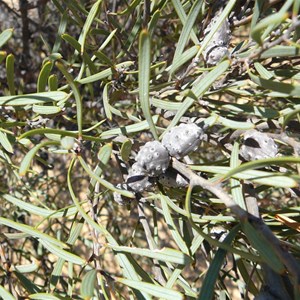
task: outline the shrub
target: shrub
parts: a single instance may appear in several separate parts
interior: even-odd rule
[[[0,64],[6,75],[0,87],[1,123],[0,127],[1,191],[0,297],[4,299],[217,299],[300,299],[299,282],[300,278],[298,233],[299,229],[299,95],[299,1],[178,1],[64,1],[37,1],[45,6],[33,22],[29,13],[28,1],[21,1],[22,31],[3,27],[0,37]]]

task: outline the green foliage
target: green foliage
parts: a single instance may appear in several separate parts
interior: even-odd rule
[[[1,176],[0,209],[0,298],[61,299],[220,299],[254,298],[270,291],[274,295],[296,299],[299,295],[300,268],[299,263],[300,245],[297,238],[299,230],[299,152],[300,105],[299,30],[299,0],[277,1],[182,1],[178,0],[88,1],[66,1],[54,0],[46,2],[44,18],[39,20],[42,30],[20,47],[17,40],[26,32],[3,27],[0,36],[0,69],[6,76],[0,76],[0,172]],[[172,171],[187,181],[186,188],[160,184],[159,176],[137,175],[133,180],[148,180],[153,187],[138,194],[127,183],[127,175],[141,146],[148,141],[161,141],[165,133],[182,123],[196,123],[204,132],[200,146],[180,161],[170,157]],[[225,21],[230,25],[230,45],[226,55],[214,64],[208,63],[205,50],[211,46],[213,51],[226,46],[215,36],[221,32]],[[278,154],[271,158],[269,148],[243,136],[249,129],[263,132],[278,144]],[[241,145],[262,151],[260,160],[247,161],[240,152]],[[208,26],[209,22],[217,13],[219,19]],[[31,26],[37,23],[27,14]],[[272,278],[279,278],[277,285],[272,285]]]

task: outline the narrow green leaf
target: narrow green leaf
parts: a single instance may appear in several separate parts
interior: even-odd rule
[[[59,247],[66,247],[68,246],[64,243],[44,233],[43,233],[32,227],[24,224],[20,224],[11,220],[1,217],[0,218],[0,225],[4,225],[14,229],[25,233],[28,234],[33,237],[38,238],[44,241],[47,241]]]
[[[62,35],[62,38],[70,44],[73,48],[79,52],[81,51],[81,45],[76,39],[66,33]],[[84,62],[85,61],[92,73],[94,73],[96,72],[96,68],[95,68],[94,64],[88,54],[84,51],[82,54]]]
[[[201,300],[209,300],[213,299],[215,290],[215,285],[219,275],[219,273],[222,267],[227,251],[219,248],[216,253],[210,265],[203,282],[199,297],[196,299]],[[239,230],[240,225],[237,225],[230,231],[223,242],[224,244],[229,245],[230,245],[235,237]]]
[[[54,53],[58,52],[61,46],[62,37],[61,39],[62,34],[64,34],[66,30],[68,21],[68,11],[66,10],[64,10],[62,14],[60,22],[57,33],[55,42],[53,46],[52,53]]]
[[[238,114],[245,113],[258,116],[258,117],[271,119],[274,118],[279,117],[279,112],[276,110],[271,108],[260,106],[255,105],[239,104],[232,103],[230,104],[225,104],[220,107],[227,109],[226,110],[231,112],[234,113],[236,112]]]
[[[273,77],[273,74],[270,72],[263,66],[260,63],[256,62],[255,61],[254,66],[255,68],[261,77],[265,79],[269,79]]]
[[[94,3],[88,15],[84,25],[78,41],[81,45],[81,51],[80,49],[81,54],[83,54],[85,46],[87,35],[93,22],[95,18],[98,13],[102,0],[98,0],[98,1]]]
[[[300,112],[300,107],[299,107],[297,108],[296,108],[291,112],[285,116],[284,115],[284,120],[282,124],[282,126],[284,129],[289,122],[291,120],[297,116]]]
[[[234,129],[243,129],[245,130],[252,129],[256,126],[255,125],[249,122],[243,122],[231,120],[227,118],[221,117],[223,116],[218,116],[217,118],[217,122],[221,123],[223,126]],[[214,115],[213,113],[212,115]]]
[[[57,91],[58,87],[58,79],[56,74],[53,74],[49,76],[48,81],[49,90],[52,91]]]
[[[161,15],[161,11],[159,9],[157,10],[152,14],[152,18],[151,19],[148,26],[149,34],[151,36],[152,36],[157,27],[158,20],[159,20]]]
[[[25,138],[36,134],[51,135],[52,135],[52,139],[56,141],[60,141],[60,139],[59,135],[62,136],[68,136],[76,138],[78,137],[78,131],[70,131],[57,129],[45,128],[39,128],[31,130],[30,130],[24,133],[20,136],[19,135],[18,140],[21,140]],[[82,135],[83,140],[86,140],[100,142],[102,141],[102,139],[92,136],[86,135]],[[55,136],[56,134],[56,138]]]
[[[103,102],[104,110],[106,117],[110,120],[112,120],[112,113],[110,109],[109,101],[108,88],[110,85],[110,83],[106,83],[108,84],[105,84],[103,91]]]
[[[39,265],[34,262],[33,263],[24,265],[15,265],[14,264],[13,269],[19,272],[20,273],[30,273],[36,271],[39,267]]]
[[[78,137],[81,138],[82,136],[82,126],[83,118],[82,105],[82,101],[80,93],[78,88],[72,77],[69,73],[65,68],[63,64],[57,62],[56,65],[65,77],[69,84],[73,92],[75,98],[76,104],[77,121],[78,131]]]
[[[80,287],[80,293],[82,298],[85,299],[91,299],[93,296],[96,283],[97,271],[93,269],[89,271],[88,271],[83,278],[82,283]]]
[[[31,162],[39,150],[44,147],[52,145],[59,145],[59,142],[55,141],[47,141],[39,144],[32,148],[25,156],[22,161],[20,166],[19,173],[20,176],[24,176],[27,172],[30,166]]]
[[[184,299],[183,295],[180,293],[174,290],[166,288],[156,285],[148,283],[121,278],[117,278],[116,281],[121,283],[134,289],[136,289],[142,292],[145,292],[159,299],[174,300],[180,300]]]
[[[54,244],[42,239],[39,239],[39,242],[49,251],[53,254],[63,259],[64,260],[75,264],[82,265],[86,263],[86,261],[80,257],[72,253],[62,249],[54,245]]]
[[[85,84],[90,83],[97,81],[103,80],[103,79],[108,77],[112,75],[112,68],[108,68],[100,72],[87,77],[79,80],[77,82],[81,84]],[[123,68],[126,68],[133,65],[135,63],[132,61],[127,61],[114,66],[115,71],[116,70]]]
[[[76,207],[72,207],[61,209],[58,211],[56,211],[39,207],[28,202],[23,201],[11,195],[7,194],[1,196],[3,197],[3,198],[11,203],[32,214],[48,218],[53,218],[66,217],[71,216],[77,213],[77,211]]]
[[[112,145],[113,144],[109,143],[100,148],[97,157],[99,160],[99,161],[95,169],[94,170],[94,174],[98,177],[100,177],[107,166],[109,161],[111,157],[112,151]],[[92,177],[90,181],[90,183],[89,190],[92,191],[94,190],[95,185],[97,181],[97,178]]]
[[[101,45],[99,49],[101,52],[104,48],[105,50],[105,48],[113,38],[114,37],[116,32],[117,32],[117,29],[115,29],[111,31],[108,36],[105,40]]]
[[[288,16],[289,15],[285,13],[280,11],[279,12],[271,15],[263,19],[255,26],[254,27],[251,32],[251,36],[258,44],[262,44],[262,34],[265,28],[269,27],[271,25],[274,27],[283,22]]]
[[[11,28],[4,30],[0,35],[0,48],[11,38],[14,30],[13,28]]]
[[[31,294],[34,293],[39,293],[41,290],[39,286],[35,284],[32,280],[29,279],[21,273],[20,273],[16,271],[15,270],[14,274],[20,282],[22,285],[26,290],[28,292]]]
[[[186,23],[188,19],[188,18],[186,14],[184,9],[180,0],[172,0],[172,3],[178,16],[179,16],[181,23],[182,21],[182,23],[184,27]],[[196,45],[199,44],[199,40],[193,29],[192,28],[191,37],[191,38]]]
[[[248,221],[243,221],[241,224],[244,232],[250,242],[253,246],[259,253],[264,262],[268,264],[270,268],[272,268],[275,272],[279,274],[283,274],[285,271],[285,267],[275,252],[272,246],[269,242],[260,231],[255,229]]]
[[[9,300],[16,300],[14,296],[7,291],[4,287],[0,285],[0,296],[2,299]],[[1,35],[0,37],[1,39]]]
[[[56,263],[51,274],[50,282],[50,286],[51,290],[54,290],[59,279],[62,275],[63,271],[63,267],[65,262],[65,260],[59,257]],[[72,226],[70,235],[69,236],[66,243],[71,246],[74,245],[80,235],[81,232],[84,225],[84,222],[80,222],[76,224],[74,223],[73,222],[74,226]]]
[[[231,190],[231,194],[234,201],[241,207],[245,210],[247,209],[246,206],[243,195],[242,186],[239,180],[232,178],[230,180]],[[237,167],[240,165],[239,156],[239,143],[237,142],[235,142],[231,153],[230,163],[230,167],[233,168]]]
[[[56,106],[47,106],[37,105],[33,105],[32,109],[33,111],[34,112],[43,115],[50,115],[60,113],[62,109],[60,107]]]
[[[144,248],[137,248],[122,246],[118,246],[110,245],[113,250],[118,252],[125,253],[129,253],[143,256],[158,260],[164,262],[176,263],[177,264],[184,265],[190,263],[191,259],[188,255],[177,250],[165,247],[161,249],[156,249],[152,250]]]
[[[15,59],[13,54],[9,54],[6,58],[6,65],[7,81],[10,93],[10,95],[15,95],[16,93],[15,85],[14,80],[15,75],[14,66]]]
[[[147,120],[146,121],[142,121],[135,124],[130,125],[126,126],[109,130],[103,132],[100,136],[102,138],[110,138],[117,135],[123,135],[127,136],[128,134],[143,131],[149,129],[149,124]],[[152,117],[154,125],[158,120],[158,116],[156,115]]]
[[[162,193],[160,197],[163,211],[163,215],[165,219],[169,229],[171,232],[173,238],[180,250],[185,254],[189,255],[189,250],[187,245],[186,244],[186,243],[179,232],[172,218],[167,202],[164,195]]]
[[[287,163],[300,163],[300,158],[291,156],[292,157],[287,156],[285,157],[280,157],[257,160],[249,162],[247,162],[231,170],[222,177],[222,181],[236,174],[247,170],[251,170],[255,169],[272,165],[279,165]]]
[[[231,175],[233,177],[242,180],[247,180],[264,185],[287,188],[299,186],[296,180],[290,177],[283,175],[280,173],[269,172],[257,170],[252,170],[252,167],[250,167],[246,170],[238,171]],[[220,174],[224,175],[230,173],[232,169],[228,167],[220,166],[213,166],[209,165],[207,166],[190,166],[191,169],[210,173]],[[240,168],[246,164],[242,164],[239,168]]]
[[[37,92],[45,92],[47,83],[48,81],[49,76],[53,66],[53,64],[51,61],[47,61],[43,66],[38,77],[37,88]]]
[[[150,130],[154,138],[158,140],[157,132],[151,115],[150,106],[149,94],[150,74],[150,47],[151,49],[150,41],[150,37],[148,32],[145,28],[140,34],[139,43],[139,98],[141,105],[142,110],[145,117],[149,125]]]
[[[0,132],[0,143],[5,150],[10,153],[14,153],[13,148],[8,138],[6,133],[1,131]]]
[[[132,142],[128,139],[126,140],[122,143],[122,144],[120,152],[122,160],[126,162],[128,161],[131,153],[132,147]]]
[[[96,57],[98,58],[100,62],[104,63],[109,66],[112,67],[114,67],[114,65],[110,58],[101,51],[99,50],[93,54],[95,55],[92,59],[93,60],[94,57],[97,58]]]
[[[194,45],[196,46],[191,47],[185,51],[174,61],[173,61],[170,71],[174,72],[186,63],[196,56],[200,48],[200,46],[198,45]]]
[[[192,29],[197,18],[198,17],[203,4],[203,0],[198,0],[200,1],[195,1],[189,12],[187,19],[184,25],[178,41],[173,59],[172,63],[172,67],[170,71],[171,74],[173,74],[175,70],[174,67],[174,62],[178,60],[181,56],[188,41],[190,37],[190,33],[192,32]]]
[[[12,96],[4,96],[0,97],[0,106],[24,106],[36,104],[43,104],[49,102],[56,102],[65,100],[68,98],[68,94],[64,92],[58,91],[54,91],[56,92],[48,92],[31,94]]]
[[[212,85],[221,75],[225,73],[225,71],[229,68],[230,64],[230,61],[226,60],[217,65],[217,66],[199,81],[198,80],[194,86],[193,85],[192,91],[195,95],[199,99]]]
[[[272,80],[265,79],[261,77],[255,75],[250,72],[249,73],[250,77],[253,82],[262,87],[266,89],[282,93],[282,95],[292,96],[295,97],[299,98],[300,96],[300,85],[294,84],[290,84]]]
[[[63,300],[64,298],[58,296],[52,295],[54,294],[40,293],[37,293],[29,295],[29,299],[40,300]]]

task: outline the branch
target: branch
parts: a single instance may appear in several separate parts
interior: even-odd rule
[[[172,163],[172,167],[184,176],[190,180],[190,187],[192,188],[196,186],[199,186],[209,191],[222,200],[226,207],[230,209],[231,211],[242,223],[247,221],[259,232],[265,237],[268,243],[272,245],[275,252],[282,262],[286,267],[288,271],[295,281],[295,285],[299,290],[300,286],[300,269],[298,263],[292,255],[286,249],[281,246],[280,242],[266,224],[259,218],[250,214],[239,206],[235,202],[228,194],[228,193],[224,191],[220,185],[216,185],[201,177],[196,174],[184,164],[173,158]]]

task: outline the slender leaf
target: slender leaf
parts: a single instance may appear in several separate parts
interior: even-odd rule
[[[140,255],[159,260],[159,261],[166,262],[176,263],[177,264],[184,265],[189,263],[191,259],[188,255],[181,252],[180,251],[169,248],[155,249],[154,250],[141,248],[137,248],[122,246],[117,246],[111,245],[112,249],[118,252],[124,253],[128,253]]]
[[[59,145],[59,143],[55,141],[47,141],[39,144],[34,147],[26,154],[21,163],[19,171],[20,176],[24,176],[27,172],[30,166],[31,162],[39,150],[44,147],[52,145]]]
[[[226,255],[227,251],[223,249],[218,249],[210,265],[203,282],[199,297],[196,299],[201,300],[209,300],[213,299],[214,296],[215,286],[220,271]],[[239,229],[239,225],[237,225],[228,234],[223,242],[225,244],[230,245],[238,232]]]
[[[41,70],[38,78],[37,87],[37,92],[45,92],[47,83],[48,81],[49,76],[53,66],[53,64],[51,61],[47,61],[43,66]]]
[[[32,227],[24,224],[20,224],[11,220],[1,217],[0,218],[0,225],[4,225],[14,229],[17,230],[18,230],[36,238],[39,238],[40,240],[47,241],[59,247],[66,247],[68,246],[64,243],[44,233],[43,233]]]
[[[13,295],[10,294],[4,287],[0,285],[0,296],[2,299],[9,300],[16,300],[14,296],[13,298]],[[1,35],[0,37],[1,39]]]
[[[82,265],[86,263],[86,261],[80,257],[72,253],[62,249],[54,245],[54,244],[42,239],[40,239],[39,242],[49,251],[53,254],[60,258],[61,258],[64,260],[75,264]]]
[[[156,130],[155,125],[152,118],[150,108],[149,94],[150,72],[150,47],[151,49],[150,41],[150,37],[148,32],[145,28],[140,34],[139,43],[139,97],[143,113],[149,125],[149,128],[155,139],[158,139],[157,131]]]
[[[81,54],[83,54],[87,37],[89,31],[92,24],[92,23],[96,17],[96,16],[98,13],[102,0],[97,0],[93,5],[88,15],[84,25],[78,41],[81,45]]]
[[[24,106],[36,104],[43,104],[49,102],[54,102],[63,101],[67,99],[69,95],[64,92],[58,91],[54,91],[52,92],[48,92],[31,94],[12,96],[4,96],[0,97],[0,106]]]
[[[42,208],[27,202],[21,200],[11,195],[7,194],[1,196],[7,201],[32,214],[48,218],[53,218],[66,217],[71,216],[77,213],[77,211],[76,207],[72,207],[61,209],[57,211],[49,209]]]
[[[88,271],[83,278],[82,283],[80,289],[80,293],[83,299],[90,299],[92,298],[94,294],[94,290],[96,285],[96,281],[97,271],[93,269],[93,270]]]
[[[170,72],[171,74],[175,71],[174,66],[174,62],[178,60],[181,56],[190,36],[192,29],[197,18],[199,14],[203,4],[203,0],[198,0],[200,1],[195,1],[192,7],[191,8],[186,21],[184,25],[178,42],[176,48],[175,53],[173,58],[172,67]]]
[[[6,58],[6,64],[7,80],[10,93],[10,95],[14,95],[16,94],[15,83],[14,84],[15,76],[14,65],[15,59],[13,54],[9,54]]]
[[[14,29],[12,28],[11,28],[4,30],[0,35],[0,48],[12,37]]]
[[[10,153],[14,153],[14,151],[10,141],[9,140],[6,133],[5,133],[1,131],[0,132],[0,143],[5,150]]]
[[[182,294],[174,290],[166,288],[156,285],[148,283],[121,278],[117,278],[116,281],[117,281],[124,284],[125,285],[138,290],[142,292],[145,292],[159,299],[175,300],[179,300],[184,299]]]
[[[255,182],[260,184],[278,187],[283,187],[287,188],[291,187],[295,187],[298,185],[297,180],[279,173],[270,172],[257,170],[252,169],[251,165],[246,169],[239,170],[228,177],[227,174],[231,173],[232,170],[236,170],[228,167],[220,166],[213,166],[191,166],[192,169],[200,171],[219,174],[226,175],[226,179],[232,177],[243,180],[247,180]],[[242,168],[247,163],[241,165],[236,169]],[[267,164],[263,165],[259,165],[259,167],[266,166]],[[254,163],[254,168],[256,168],[255,161]]]

